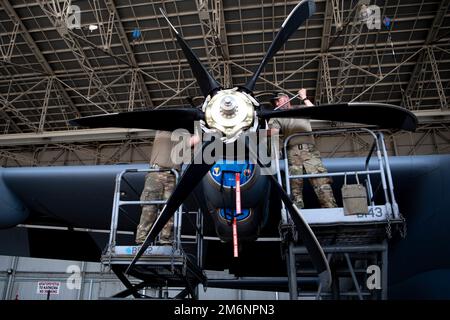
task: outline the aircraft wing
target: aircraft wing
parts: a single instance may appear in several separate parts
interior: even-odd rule
[[[0,168],[0,254],[86,261],[97,261],[107,242],[108,232],[77,232],[76,228],[108,230],[110,225],[114,180],[117,173],[127,168],[146,168],[147,164],[97,166],[12,168]],[[408,237],[400,241],[392,240],[389,247],[390,288],[392,297],[417,297],[429,295],[432,289],[434,294],[442,281],[437,275],[447,275],[450,269],[450,255],[448,250],[450,217],[447,213],[450,202],[447,191],[450,187],[450,155],[435,155],[431,156],[390,157],[396,196],[401,210],[408,223]],[[280,276],[285,270],[285,264],[279,258],[279,243],[254,242],[246,254],[242,255],[239,271],[242,276]],[[206,268],[213,270],[229,268],[232,255],[228,247],[218,241],[206,241]],[[324,163],[330,172],[359,170],[362,158],[342,158],[338,159],[324,159]],[[132,186],[138,189],[144,178],[137,175],[129,179]],[[124,231],[133,231],[135,227],[130,221],[123,219]],[[312,189],[305,183],[305,199],[314,198]],[[254,268],[263,264],[268,258],[275,263],[265,268]],[[30,227],[32,225],[46,225],[57,229],[42,229]],[[337,187],[342,181],[335,177],[335,194],[339,194]],[[138,219],[139,210],[129,216]],[[25,225],[11,228],[11,223]],[[133,190],[126,188],[125,192],[131,195]],[[429,290],[412,290],[413,287]],[[134,237],[128,236],[127,240],[132,241]]]

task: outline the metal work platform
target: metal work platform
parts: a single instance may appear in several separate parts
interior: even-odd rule
[[[101,259],[101,263],[112,270],[127,289],[116,294],[113,298],[123,298],[132,295],[136,298],[153,298],[140,294],[139,290],[149,287],[161,289],[170,287],[185,288],[175,298],[185,298],[188,294],[194,299],[197,295],[197,285],[201,283],[206,284],[206,277],[201,267],[202,245],[202,240],[199,234],[190,245],[195,245],[194,253],[185,251],[182,247],[181,241],[182,205],[174,216],[174,240],[172,245],[157,245],[149,246],[133,268],[126,273],[129,265],[140,248],[138,245],[119,245],[117,238],[120,213],[126,215],[126,206],[151,204],[164,205],[166,201],[162,200],[150,201],[131,201],[122,199],[123,193],[121,186],[124,181],[131,189],[131,185],[127,180],[126,175],[143,172],[152,172],[171,171],[178,182],[178,174],[177,170],[155,169],[127,169],[118,174],[116,178],[114,198],[109,242]],[[201,215],[196,212],[197,226],[201,228],[202,220]],[[135,195],[139,194],[134,189]]]
[[[379,243],[388,237],[387,232],[391,232],[392,226],[398,227],[402,225],[403,219],[391,219],[384,204],[379,206],[369,206],[369,213],[356,215],[345,215],[342,208],[316,209],[312,209],[302,210],[302,213],[306,220],[314,231],[319,241],[323,246],[332,245],[367,245]]]
[[[311,280],[304,285],[296,282],[298,278],[313,278],[317,275],[310,261],[306,248],[300,244],[294,244],[292,235],[282,235],[288,271],[290,298],[295,299],[308,297],[318,299],[387,299],[388,271],[387,267],[388,241],[397,229],[403,237],[405,233],[405,220],[401,214],[395,199],[394,188],[388,157],[382,133],[376,133],[367,129],[357,129],[353,130],[337,130],[315,131],[314,135],[322,135],[354,131],[363,131],[369,133],[373,138],[373,143],[361,169],[350,172],[340,172],[313,174],[290,175],[287,156],[282,162],[284,174],[284,180],[278,175],[279,183],[284,182],[287,193],[291,195],[291,180],[296,179],[306,179],[325,177],[357,176],[364,177],[364,183],[367,193],[367,200],[368,212],[346,216],[343,208],[313,208],[301,209],[301,213],[316,235],[323,248],[329,262],[332,273],[333,282],[331,290],[325,290],[317,283],[311,286]],[[289,140],[297,136],[308,135],[312,133],[298,133],[285,138],[283,150],[286,156]],[[375,281],[374,285],[367,285],[373,272],[379,272],[372,277],[380,276]],[[290,219],[286,216],[285,229],[289,231]],[[376,166],[369,165],[373,156],[376,160]],[[374,181],[378,181],[378,185],[374,187]],[[338,190],[334,190],[335,196]]]
[[[142,281],[137,286],[133,286],[125,275],[127,269],[134,256],[140,247],[138,246],[115,246],[115,252],[102,256],[102,264],[109,265],[118,277],[127,288],[125,292],[119,293],[114,297],[120,297],[127,296],[134,293],[135,298],[139,288],[150,287],[158,288],[171,287],[185,287],[187,291],[181,291],[185,294],[194,294],[197,283],[206,283],[206,278],[203,272],[193,260],[181,250],[178,250],[171,246],[150,246],[132,269],[127,273],[131,276]],[[178,298],[184,297],[179,294]]]

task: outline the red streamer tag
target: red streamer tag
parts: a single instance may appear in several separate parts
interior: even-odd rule
[[[236,215],[241,214],[241,205],[240,184],[240,173],[236,173],[235,175],[236,179]],[[234,257],[238,257],[238,243],[237,224],[237,220],[235,216],[233,219],[233,245]]]

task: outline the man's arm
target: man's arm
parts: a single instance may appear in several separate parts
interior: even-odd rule
[[[280,131],[279,129],[275,128],[269,128],[269,130],[267,130],[267,134],[270,138],[270,136],[274,136],[279,135]]]
[[[298,95],[299,93],[299,98],[303,101],[306,106],[314,106],[314,105],[307,97],[307,93],[306,89],[303,88],[299,90]]]
[[[269,129],[267,132],[268,136],[280,135],[279,134],[281,129],[281,126],[280,122],[276,119],[270,119],[269,124],[268,122]]]
[[[197,135],[192,135],[189,140],[189,146],[192,147],[196,145],[200,142],[200,137]]]

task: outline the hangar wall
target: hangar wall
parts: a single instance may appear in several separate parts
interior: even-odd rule
[[[152,139],[130,139],[115,141],[109,141],[71,144],[57,143],[39,144],[27,146],[10,147],[0,152],[0,166],[6,167],[27,166],[37,166],[82,165],[148,162],[151,150]],[[432,127],[421,129],[414,133],[407,132],[385,133],[386,146],[389,154],[394,156],[411,155],[445,154],[450,152],[450,130],[441,130]],[[341,133],[337,134],[316,137],[317,146],[323,157],[353,157],[367,154],[371,146],[372,138],[365,133]]]
[[[50,294],[50,300],[90,300],[105,299],[125,289],[122,283],[110,272],[102,272],[100,263],[72,261],[0,256],[0,300],[47,300],[47,294],[38,294],[38,282],[49,281],[59,283],[59,294]],[[208,288],[206,293],[200,285],[199,292],[199,298],[203,300],[211,299],[240,300],[250,300],[254,299],[263,300],[288,299],[288,293],[282,293],[242,290]],[[72,283],[71,273],[66,272],[69,266],[77,266],[81,272],[80,289],[69,289],[67,282]],[[208,272],[208,278],[225,278],[228,276],[222,272]],[[155,297],[159,295],[158,291],[148,288],[143,294]],[[169,296],[173,296],[179,291],[169,290]]]
[[[111,293],[121,291],[123,286],[113,274],[101,274],[100,264],[96,263],[87,263],[76,261],[70,261],[43,259],[28,258],[24,257],[12,257],[0,256],[0,286],[1,298],[5,300],[12,300],[16,299],[23,300],[47,300],[47,294],[38,294],[38,282],[43,281],[54,281],[60,283],[59,289],[59,293],[50,295],[50,300],[81,299],[97,299],[101,297],[109,297]],[[68,266],[77,266],[81,272],[82,278],[80,290],[74,289],[68,289],[67,282],[72,273],[66,273]]]

